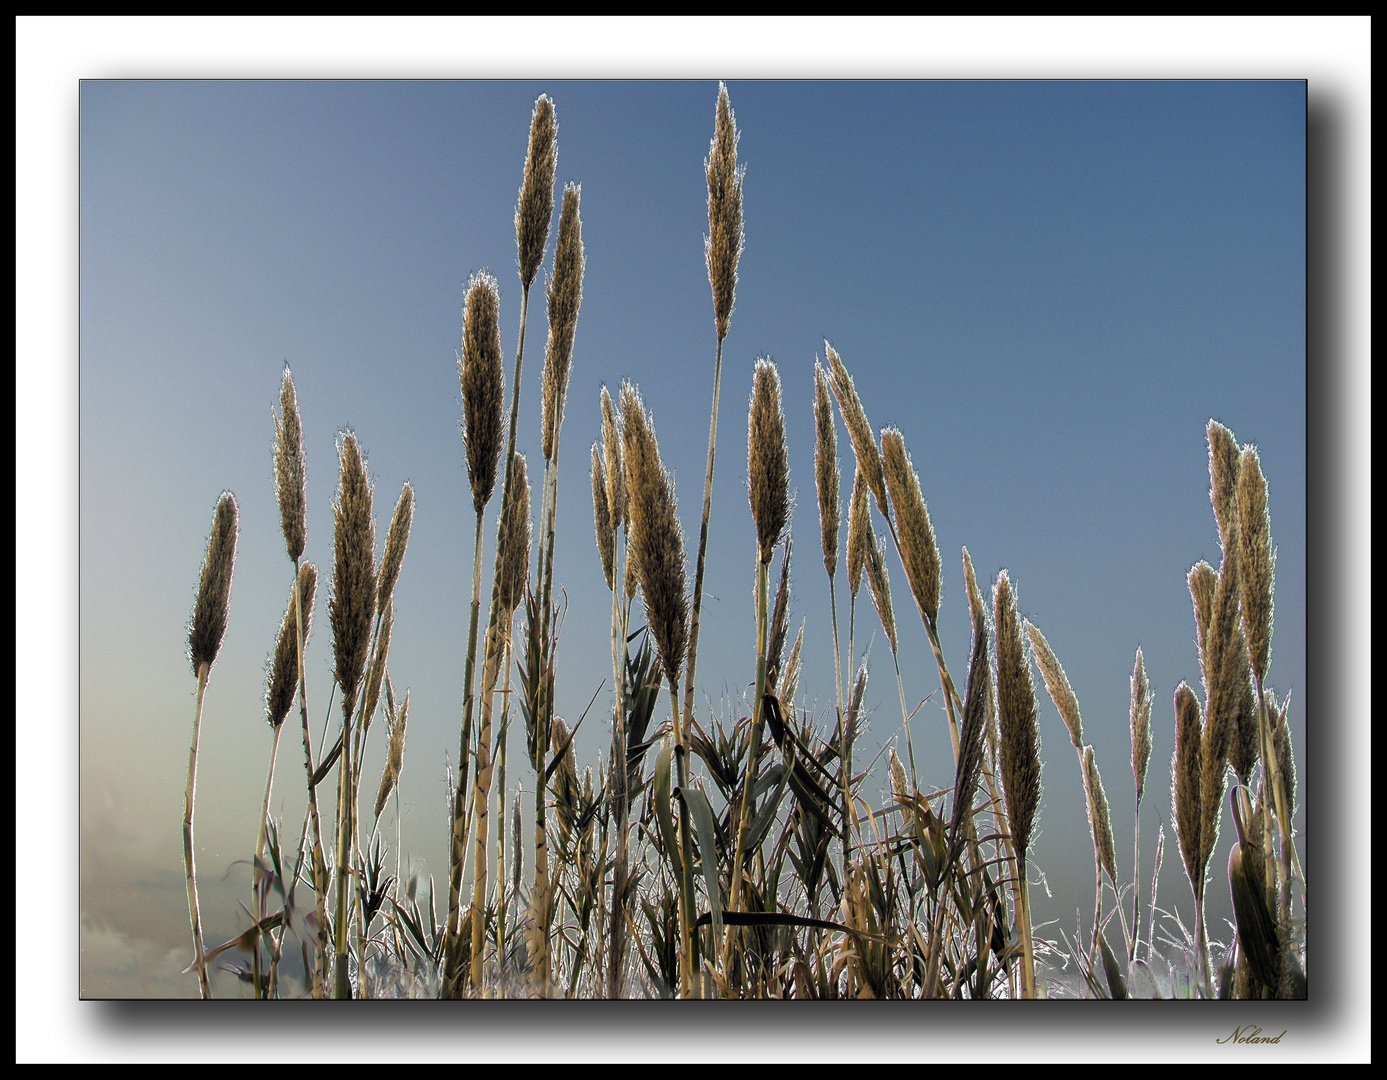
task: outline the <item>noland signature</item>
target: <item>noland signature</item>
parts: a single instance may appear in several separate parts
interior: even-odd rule
[[[1231,1035],[1225,1038],[1216,1040],[1218,1044],[1233,1043],[1279,1043],[1286,1030],[1274,1037],[1261,1035],[1262,1029],[1254,1025],[1247,1025],[1236,1028]]]

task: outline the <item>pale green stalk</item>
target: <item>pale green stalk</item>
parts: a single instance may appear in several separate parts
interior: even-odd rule
[[[197,696],[194,727],[190,752],[183,824],[183,840],[188,900],[197,967],[202,998],[206,1000],[212,997],[210,983],[207,973],[195,874],[195,863],[193,837],[193,825],[196,766],[202,708],[210,666],[206,663],[200,663],[197,672]]]

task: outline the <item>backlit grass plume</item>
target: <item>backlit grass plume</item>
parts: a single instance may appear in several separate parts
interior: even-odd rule
[[[189,630],[189,656],[197,681],[197,697],[185,795],[185,809],[183,821],[183,844],[189,913],[201,993],[205,1000],[212,996],[207,970],[196,884],[193,832],[196,772],[203,701],[208,678],[226,630],[238,534],[238,507],[235,496],[224,491],[215,510]]]
[[[787,522],[789,501],[788,458],[778,370],[769,358],[759,358],[756,363],[749,415],[748,442],[748,469],[749,497],[757,534],[760,563],[768,564]]]
[[[737,146],[739,135],[725,84],[720,84],[716,112],[715,131],[705,165],[708,187],[709,234],[705,241],[705,253],[714,304],[718,340],[726,337],[734,304],[738,262],[744,245],[742,191],[745,168],[737,164]]]
[[[292,375],[286,365],[281,386],[281,415],[275,417],[276,433],[273,453],[278,501],[281,514],[281,526],[290,560],[296,562],[302,557],[306,542],[306,468],[303,448],[302,427]]]
[[[518,200],[515,216],[520,277],[526,290],[532,285],[542,262],[552,218],[557,157],[557,123],[553,104],[547,96],[541,95],[536,102],[533,113],[523,181]]]
[[[896,514],[896,526],[901,558],[909,584],[922,614],[930,625],[937,624],[940,600],[941,561],[932,526],[921,490],[918,476],[906,452],[901,432],[894,427],[882,431],[881,442],[885,479]]]
[[[299,683],[296,615],[294,595],[291,595],[270,662],[266,694],[266,719],[276,730],[283,722],[292,706]],[[310,630],[317,583],[317,569],[312,563],[302,563],[297,576],[298,596],[303,611],[303,638],[306,643]]]
[[[891,521],[882,459],[870,424],[852,378],[838,354],[826,340],[825,349],[832,376],[832,388],[855,453],[857,466],[883,517]]]
[[[475,511],[480,514],[493,494],[501,450],[504,409],[504,376],[499,323],[499,294],[496,279],[482,271],[471,278],[464,307],[462,352],[458,362],[463,408],[463,429],[468,471]]]
[[[547,288],[549,334],[542,380],[542,450],[546,461],[553,461],[563,417],[582,293],[584,258],[581,217],[579,211],[580,187],[569,183],[564,191],[553,273]]]

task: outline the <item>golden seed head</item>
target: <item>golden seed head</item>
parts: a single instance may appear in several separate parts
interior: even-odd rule
[[[362,712],[363,731],[370,726],[379,702],[381,686],[386,670],[391,633],[393,626],[393,604],[388,603],[380,610],[379,629],[376,635],[374,655],[367,671]]]
[[[867,661],[864,655],[854,680],[848,704],[846,728],[846,745],[850,754],[857,733],[862,703],[868,679]]]
[[[1179,842],[1186,873],[1197,895],[1201,891],[1203,874],[1201,830],[1202,825],[1201,798],[1202,726],[1198,700],[1187,684],[1182,682],[1176,690],[1174,704],[1176,725],[1174,754],[1172,760],[1172,820]]]
[[[907,578],[920,610],[932,625],[937,624],[940,599],[941,561],[933,529],[921,490],[918,476],[905,449],[901,432],[893,427],[884,429],[881,436],[885,478],[896,513],[897,533],[901,555]]]
[[[605,481],[607,488],[607,502],[614,533],[626,523],[627,509],[627,496],[621,432],[614,405],[604,385],[601,390],[601,405],[603,421],[603,449],[605,468]]]
[[[774,363],[765,357],[757,359],[749,411],[748,452],[749,499],[758,537],[759,561],[769,565],[774,547],[779,541],[788,519],[789,493],[788,463],[779,375]]]
[[[1144,661],[1140,647],[1137,648],[1134,671],[1131,680],[1131,703],[1130,722],[1133,770],[1138,803],[1141,799],[1147,774],[1151,750],[1150,720],[1152,705],[1150,686],[1144,665]]]
[[[705,240],[705,253],[715,310],[715,323],[719,342],[726,337],[733,308],[738,264],[744,242],[742,199],[744,167],[738,167],[736,150],[739,135],[725,85],[720,82],[714,134],[705,166],[708,188],[709,235]]]
[[[653,425],[636,388],[624,382],[620,393],[624,454],[629,494],[628,560],[633,552],[644,596],[647,618],[663,669],[672,686],[676,683],[684,660],[688,629],[688,605],[683,531],[678,520],[672,480],[662,465]]]
[[[1087,807],[1096,856],[1099,865],[1116,887],[1116,863],[1114,839],[1111,827],[1110,810],[1091,744],[1082,747],[1082,763]]]
[[[1251,666],[1248,662],[1245,643],[1237,647],[1237,655],[1243,656],[1243,671],[1237,682],[1238,689],[1235,702],[1234,736],[1229,749],[1228,762],[1244,785],[1250,784],[1252,773],[1260,757],[1260,747],[1261,735],[1255,686],[1253,682]],[[1239,628],[1238,637],[1243,640],[1243,632]]]
[[[836,435],[826,375],[820,363],[815,361],[815,394],[814,409],[816,432],[815,473],[821,523],[822,543],[825,569],[830,579],[835,575],[838,559],[838,537],[840,524],[839,493],[841,477],[836,448]]]
[[[580,187],[570,183],[564,191],[553,273],[547,290],[549,333],[542,379],[542,451],[546,461],[554,460],[562,422],[570,374],[577,320],[581,303],[585,261],[579,209]]]
[[[866,573],[872,598],[894,654],[898,651],[898,642],[892,605],[889,578],[885,563],[884,548],[884,540],[879,542],[873,538],[866,551]]]
[[[519,274],[526,290],[531,286],[542,263],[552,216],[557,159],[556,150],[557,125],[553,104],[547,96],[540,95],[533,110],[528,150],[516,213]]]
[[[291,373],[286,365],[282,381],[280,401],[282,416],[275,416],[276,434],[273,452],[275,467],[277,496],[281,514],[281,526],[290,560],[296,562],[302,557],[306,543],[306,467],[304,455],[301,420]]]
[[[528,576],[531,536],[531,494],[525,457],[517,451],[514,455],[512,470],[512,483],[508,498],[504,499],[502,511],[504,535],[498,542],[498,550],[503,554],[499,582],[499,596],[501,607],[508,612],[514,612],[522,600]]]
[[[1045,685],[1070,734],[1071,741],[1077,750],[1082,748],[1082,723],[1077,698],[1060,663],[1042,633],[1028,621],[1024,621],[1024,626],[1030,641],[1037,665],[1041,671]]]
[[[1204,669],[1206,696],[1202,745],[1201,796],[1203,811],[1201,828],[1202,862],[1206,864],[1216,842],[1222,809],[1226,769],[1237,732],[1237,716],[1250,670],[1240,623],[1240,573],[1237,548],[1235,543],[1225,551],[1214,597],[1204,656]]]
[[[295,594],[292,590],[274,651],[270,659],[266,695],[266,718],[272,728],[277,728],[285,719],[292,705],[299,684]],[[303,619],[303,639],[306,647],[309,634],[317,581],[317,570],[312,563],[301,563],[297,576],[297,591]]]
[[[1041,768],[1036,698],[1028,664],[1024,655],[1023,630],[1009,576],[1004,569],[999,575],[993,592],[994,624],[996,637],[997,695],[1002,780],[1011,832],[1017,853],[1023,858],[1029,846],[1041,789]]]
[[[991,674],[989,664],[987,631],[985,621],[977,627],[971,656],[963,711],[954,789],[955,795],[949,834],[949,848],[954,851],[972,814],[972,806],[984,758],[984,740],[993,714]]]
[[[1239,449],[1231,431],[1211,418],[1206,429],[1209,447],[1209,468],[1211,483],[1211,499],[1219,530],[1221,544],[1226,555],[1230,546],[1236,546],[1238,542],[1237,492],[1239,475]]]
[[[894,746],[890,750],[889,759],[889,771],[892,783],[893,795],[897,802],[907,802],[912,794],[905,771]]]
[[[229,616],[229,599],[233,575],[238,534],[238,505],[233,494],[224,491],[215,510],[189,630],[189,658],[195,675],[204,664],[210,669],[214,662],[224,636]]]
[[[963,556],[966,585],[975,640],[986,635],[986,607],[978,585],[973,565],[968,550],[964,546]],[[990,687],[987,701],[986,736],[991,758],[995,761],[997,757],[998,747],[997,713],[995,695],[995,689]]]
[[[464,436],[469,476],[475,512],[480,514],[494,492],[504,424],[504,376],[499,323],[499,292],[495,278],[483,271],[471,277],[463,315],[463,339],[459,370],[464,416]]]
[[[1196,641],[1202,670],[1204,662],[1209,627],[1212,616],[1214,596],[1218,585],[1218,572],[1205,561],[1201,560],[1188,572],[1187,581],[1192,599],[1196,624]]]
[[[370,646],[372,620],[375,613],[375,527],[372,510],[372,490],[356,436],[348,430],[339,442],[340,482],[334,508],[334,570],[329,606],[329,615],[333,636],[336,681],[341,691],[344,711],[349,714],[354,707]]]
[[[782,659],[788,635],[789,606],[790,594],[789,580],[791,545],[787,539],[781,565],[780,577],[771,617],[766,653],[767,671],[767,687],[774,688],[778,683]],[[782,694],[782,706],[786,705]]]
[[[841,359],[832,346],[825,342],[825,348],[832,375],[832,388],[839,405],[839,410],[853,446],[858,469],[862,473],[882,515],[889,521],[890,515],[882,462],[872,429],[852,379]]]
[[[615,547],[614,532],[607,499],[606,471],[602,461],[598,443],[594,443],[591,450],[592,462],[591,474],[595,523],[596,540],[606,583],[609,589],[614,588],[613,568]]]
[[[1287,814],[1294,815],[1295,809],[1296,783],[1296,769],[1287,716],[1290,700],[1289,692],[1278,711],[1273,697],[1268,695],[1268,706],[1269,714],[1275,717],[1273,728],[1273,747],[1279,769],[1282,777],[1287,804]]]
[[[1274,554],[1272,549],[1266,484],[1257,450],[1249,445],[1241,450],[1237,496],[1243,582],[1242,599],[1243,618],[1252,667],[1258,679],[1265,680],[1270,661],[1270,643],[1273,630]]]
[[[387,535],[380,566],[376,610],[384,610],[393,597],[393,590],[398,580],[408,543],[414,510],[414,491],[407,481],[403,486]]]
[[[854,598],[860,586],[867,556],[867,551],[871,538],[869,491],[860,466],[855,469],[854,482],[850,500],[847,551],[847,561],[850,595]]]

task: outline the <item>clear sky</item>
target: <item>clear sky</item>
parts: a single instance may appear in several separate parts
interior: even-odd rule
[[[508,385],[519,316],[513,217],[531,107],[541,91],[554,98],[559,122],[558,180],[582,183],[587,274],[562,446],[556,575],[570,603],[559,646],[559,713],[575,719],[609,671],[607,598],[594,544],[586,452],[599,431],[598,388],[635,380],[652,410],[692,553],[697,532],[715,341],[702,243],[716,79],[678,82],[84,82],[80,100],[79,598],[84,950],[107,948],[150,993],[172,993],[186,933],[178,828],[193,700],[185,631],[212,510],[223,488],[240,499],[241,533],[229,631],[208,691],[198,783],[198,854],[209,940],[234,933],[271,739],[263,718],[263,669],[289,589],[270,464],[271,411],[286,362],[297,381],[309,466],[308,558],[329,574],[336,435],[349,426],[361,439],[375,484],[380,537],[404,480],[416,488],[416,521],[397,596],[391,679],[413,693],[402,789],[404,848],[440,879],[446,871],[445,759],[456,756],[472,537],[455,358],[465,280],[483,267],[499,276]],[[731,715],[754,676],[753,531],[746,500],[745,409],[754,358],[771,355],[784,381],[795,517],[794,625],[805,619],[806,664],[798,699],[824,720],[833,696],[832,647],[813,484],[812,367],[827,337],[850,367],[873,425],[899,425],[920,476],[944,560],[943,644],[956,678],[966,669],[969,634],[959,552],[966,544],[982,579],[1009,570],[1024,614],[1043,630],[1070,674],[1112,803],[1120,866],[1130,876],[1132,819],[1127,712],[1133,653],[1142,646],[1155,697],[1153,759],[1142,816],[1143,883],[1148,883],[1158,823],[1168,827],[1161,903],[1188,916],[1190,901],[1168,823],[1173,688],[1199,681],[1185,571],[1201,557],[1218,564],[1203,427],[1214,416],[1262,451],[1278,558],[1272,685],[1294,691],[1292,738],[1303,755],[1306,681],[1306,88],[1304,82],[728,82],[746,176],[746,247],[725,358],[699,680],[700,714]],[[1037,889],[1037,915],[1073,932],[1076,911],[1092,911],[1092,857],[1077,761],[1042,689],[1043,794],[1034,853],[1051,895]],[[857,639],[871,649],[868,743],[873,750],[900,733],[888,647],[863,593]],[[893,554],[905,693],[913,705],[937,689],[937,676]],[[953,775],[942,712],[931,698],[913,725],[925,786],[947,786]],[[534,307],[522,389],[520,447],[537,460],[542,308]],[[331,658],[323,587],[308,665],[315,733],[321,729]],[[284,740],[274,805],[296,829],[303,807],[296,749]],[[605,743],[604,689],[579,741],[579,764],[594,764]],[[838,426],[846,502],[852,455]]]

